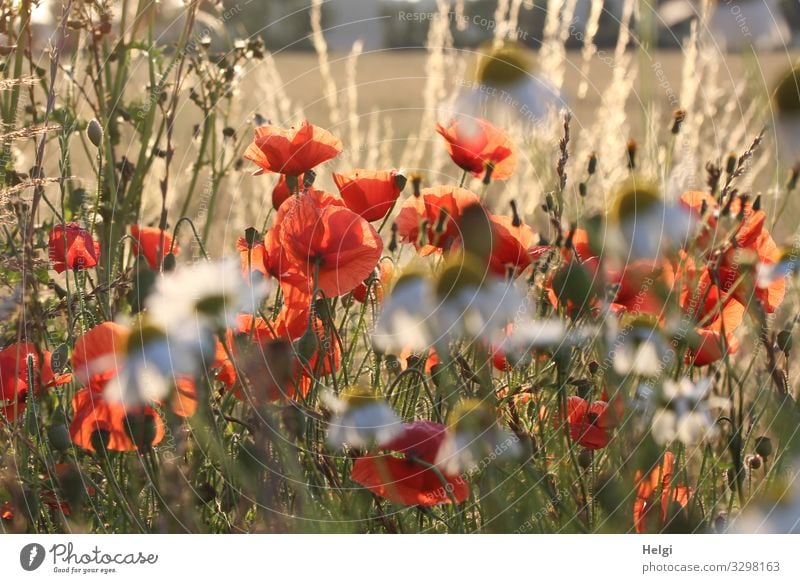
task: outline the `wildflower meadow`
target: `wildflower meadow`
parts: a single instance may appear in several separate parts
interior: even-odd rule
[[[789,42],[774,54],[752,45],[723,48],[715,32],[720,3],[702,3],[670,49],[659,46],[660,13],[635,0],[384,3],[383,20],[421,37],[420,46],[371,49],[358,33],[371,31],[367,17],[342,51],[331,19],[346,2],[313,0],[301,3],[121,0],[13,0],[0,3],[0,532],[21,534],[198,533],[644,533],[800,533],[800,418],[797,359],[800,143],[800,77]],[[522,24],[539,9],[545,16],[535,43]],[[614,36],[601,38],[613,13]],[[308,32],[290,38],[292,22]]]

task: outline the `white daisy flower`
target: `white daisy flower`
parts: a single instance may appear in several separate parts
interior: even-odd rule
[[[660,444],[667,444],[676,440],[687,445],[695,445],[714,438],[719,433],[710,409],[728,409],[729,403],[726,399],[710,396],[711,380],[702,379],[696,383],[685,377],[678,382],[668,379],[663,384],[661,392],[666,406],[656,411],[651,424],[651,432],[655,441]]]
[[[330,422],[326,441],[330,447],[341,449],[347,446],[354,448],[366,448],[388,442],[402,432],[402,422],[386,400],[367,387],[355,386],[345,389],[339,397],[329,393],[323,393],[323,402],[335,415]]]
[[[617,228],[616,234],[613,230],[609,233],[610,245],[615,248],[616,253],[629,261],[637,259],[656,259],[667,251],[683,248],[694,232],[695,224],[691,214],[681,206],[664,201],[659,193],[656,185],[642,179],[631,178],[623,183],[618,189],[612,215]]]
[[[391,294],[384,303],[373,334],[374,347],[383,352],[394,353],[407,349],[421,352],[437,344],[448,342],[452,339],[496,339],[503,328],[525,310],[525,299],[512,282],[504,281],[480,270],[470,257],[459,256],[450,262],[435,281],[418,274],[407,275],[400,278]]]
[[[119,372],[107,383],[103,395],[108,401],[121,402],[127,406],[145,405],[162,400],[168,396],[174,386],[176,378],[196,375],[200,372],[204,355],[196,350],[196,345],[170,341],[163,331],[150,325],[145,325],[132,330],[124,353],[114,353],[95,360],[91,365],[92,369],[103,370],[114,368]],[[213,355],[214,344],[212,336],[206,348],[207,353]]]
[[[437,453],[435,464],[444,474],[452,475],[479,472],[495,461],[518,458],[522,450],[518,437],[506,431],[497,424],[496,417],[489,407],[477,399],[466,399],[459,404],[450,415],[449,430]]]
[[[146,300],[147,313],[150,319],[165,330],[170,337],[187,338],[196,337],[200,330],[218,331],[235,325],[237,314],[252,312],[259,307],[268,290],[267,282],[260,278],[253,278],[251,285],[241,276],[239,259],[228,258],[220,261],[204,261],[188,266],[180,266],[173,271],[160,274],[153,292]]]

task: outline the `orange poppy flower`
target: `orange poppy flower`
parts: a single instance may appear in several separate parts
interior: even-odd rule
[[[604,401],[597,400],[590,403],[578,396],[570,396],[567,400],[567,409],[566,420],[569,427],[572,441],[588,449],[594,450],[601,449],[607,446],[610,439],[611,419],[607,410],[609,405]],[[553,418],[555,428],[561,427],[559,415]]]
[[[55,225],[51,231],[49,238],[48,254],[54,270],[58,273],[62,273],[68,269],[73,270],[81,270],[96,266],[100,255],[100,244],[94,241],[90,232],[75,222]]]
[[[743,206],[741,199],[737,198],[730,203],[729,212],[731,217],[736,217],[741,214],[743,218],[736,228],[734,238],[735,244],[726,249],[720,261],[718,270],[720,286],[725,293],[730,292],[742,304],[747,305],[753,296],[761,301],[767,313],[773,313],[781,303],[785,295],[786,285],[785,278],[778,279],[765,288],[760,288],[753,285],[755,274],[754,260],[750,265],[745,265],[738,257],[739,252],[749,252],[762,264],[774,264],[780,260],[781,252],[765,227],[766,215],[763,210],[754,210],[752,203],[746,201]],[[697,218],[705,221],[701,226],[696,245],[702,250],[710,251],[713,246],[723,244],[725,233],[717,233],[719,220],[716,215],[719,209],[716,199],[705,192],[697,191],[684,192],[680,199],[681,205],[694,214]],[[703,206],[707,209],[706,216],[701,216]],[[740,282],[741,276],[746,273],[747,277],[744,282]]]
[[[676,502],[682,507],[686,507],[692,494],[692,489],[684,485],[673,485],[673,478],[675,455],[671,452],[665,452],[661,465],[652,469],[646,478],[640,470],[635,473],[636,493],[633,509],[633,521],[636,532],[640,534],[660,531],[667,521],[670,503]],[[656,498],[660,490],[660,499]]]
[[[106,401],[101,394],[87,387],[78,391],[72,401],[74,415],[69,430],[73,442],[80,447],[95,452],[97,445],[104,444],[107,449],[115,451],[147,451],[162,440],[164,436],[164,428],[163,423],[157,412],[149,406],[135,408],[131,408],[119,403]]]
[[[27,394],[30,389],[28,369],[28,356],[32,358],[34,382],[34,395],[38,395],[41,387],[47,388],[68,383],[72,380],[72,374],[55,374],[51,366],[52,356],[49,351],[42,351],[41,358],[32,343],[25,342],[13,344],[0,351],[0,414],[12,421],[25,410]]]
[[[397,231],[403,242],[414,244],[423,257],[438,250],[447,249],[461,236],[457,225],[465,209],[479,202],[478,197],[473,193],[465,189],[451,186],[439,186],[432,188],[422,189],[419,197],[410,197],[404,203],[396,219]]]
[[[451,496],[458,504],[469,498],[469,486],[465,479],[459,476],[444,475],[444,483],[432,469],[416,462],[412,457],[433,465],[439,449],[444,441],[447,429],[444,425],[427,421],[419,421],[405,424],[400,435],[383,446],[384,450],[405,454],[403,459],[387,454],[370,455],[358,458],[355,463],[351,475],[352,480],[363,486],[373,493],[398,504],[428,506],[451,503]]]
[[[360,215],[367,221],[377,221],[382,219],[389,213],[399,197],[401,191],[397,170],[385,171],[374,171],[357,169],[345,174],[333,173],[333,179],[347,207]]]
[[[486,175],[487,167],[491,167],[491,178],[497,180],[506,180],[514,171],[517,164],[517,152],[507,134],[484,119],[460,117],[452,120],[446,128],[437,122],[436,131],[446,140],[448,151],[454,163],[462,169],[478,177]]]
[[[385,294],[388,290],[394,273],[394,264],[389,260],[384,258],[373,271],[369,279],[361,283],[353,290],[352,294],[354,299],[362,303],[366,302],[368,292],[379,303],[382,301]],[[372,280],[368,288],[367,282]]]
[[[304,120],[298,129],[290,129],[286,130],[269,125],[256,127],[254,139],[245,152],[243,157],[256,163],[259,167],[255,175],[271,172],[294,176],[298,176],[335,157],[342,151],[342,143],[327,131]]]
[[[305,195],[291,198],[283,204],[276,218],[276,225],[280,226],[280,243],[289,258],[312,285],[316,285],[329,298],[350,292],[369,275],[381,256],[383,243],[375,229],[361,217],[347,208],[332,204],[321,206],[319,198]]]
[[[155,227],[142,227],[138,225],[131,225],[131,235],[134,240],[132,247],[134,255],[143,255],[150,268],[156,270],[160,269],[164,257],[171,252],[175,255],[179,255],[180,249],[176,242],[173,246],[173,240],[172,235]]]
[[[293,195],[292,191],[288,186],[285,174],[281,174],[272,192],[271,198],[273,209],[278,210],[283,202]],[[302,173],[297,178],[298,185],[302,185],[304,178]]]

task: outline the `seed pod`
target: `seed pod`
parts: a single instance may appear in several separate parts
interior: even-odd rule
[[[793,340],[791,330],[785,329],[778,333],[776,340],[776,343],[779,349],[787,355],[790,353],[793,345]]]
[[[774,450],[772,444],[771,439],[765,436],[758,436],[755,441],[755,450],[758,455],[765,459],[769,458],[772,454]]]
[[[686,111],[682,109],[676,109],[673,113],[673,124],[671,130],[672,135],[677,135],[680,131],[682,125],[685,120],[686,116]]]
[[[726,163],[726,174],[731,174],[736,170],[737,157],[735,153],[731,152],[728,157]]]
[[[102,145],[104,133],[101,125],[96,119],[92,119],[89,123],[87,127],[87,136],[92,144],[99,149]]]
[[[597,156],[595,152],[592,152],[589,157],[587,171],[589,175],[595,174],[597,167]]]
[[[628,162],[628,168],[632,170],[636,168],[636,156],[638,148],[637,142],[633,139],[629,139],[626,145],[627,158]]]

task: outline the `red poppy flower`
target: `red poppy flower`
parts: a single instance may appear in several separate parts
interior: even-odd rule
[[[347,208],[331,204],[320,206],[320,198],[304,195],[299,197],[294,197],[283,204],[276,218],[276,225],[280,225],[280,243],[288,257],[313,285],[315,277],[317,286],[329,298],[350,292],[369,275],[381,256],[383,243],[375,229],[361,217]]]
[[[682,507],[686,507],[692,494],[692,489],[684,485],[673,485],[674,457],[673,452],[665,452],[661,465],[652,469],[646,478],[640,470],[635,473],[636,495],[633,508],[633,520],[636,533],[659,532],[666,524],[670,504],[676,502]],[[660,500],[656,497],[660,490]]]
[[[515,148],[507,134],[484,119],[460,117],[450,122],[449,126],[445,127],[440,124],[436,126],[437,132],[444,137],[447,142],[448,151],[454,163],[464,170],[470,172],[476,176],[482,176],[486,173],[487,167],[492,166],[491,178],[497,180],[505,180],[513,173],[517,164],[517,156]]]
[[[595,401],[590,404],[585,400],[576,396],[570,396],[567,400],[567,423],[569,427],[572,441],[588,449],[595,450],[604,448],[608,445],[610,438],[611,421],[608,411],[608,404],[604,401]],[[554,417],[554,424],[557,429],[560,425],[558,417]]]
[[[30,388],[29,381],[28,358],[32,358],[32,363],[34,382],[34,395],[38,395],[41,386],[46,388],[66,384],[72,380],[72,374],[55,374],[51,366],[52,354],[47,351],[42,351],[41,360],[33,343],[15,343],[0,351],[0,414],[12,421],[25,410],[27,394]]]
[[[448,249],[461,235],[457,226],[465,209],[479,202],[478,197],[466,189],[449,186],[439,186],[434,188],[422,189],[419,197],[410,197],[404,203],[397,217],[396,222],[401,241],[414,244],[421,255],[425,256],[442,249]]]
[[[259,167],[256,175],[271,172],[297,176],[337,156],[342,150],[342,143],[327,131],[304,120],[298,129],[283,129],[268,125],[255,128],[255,138],[244,153],[244,158],[255,162]]]
[[[382,301],[385,294],[388,290],[394,273],[394,265],[390,260],[386,259],[380,261],[368,280],[359,284],[352,292],[353,298],[362,303],[366,302],[368,291],[374,299],[379,303]],[[371,280],[369,287],[366,283]]]
[[[356,460],[351,475],[352,480],[367,488],[371,492],[398,504],[428,506],[451,502],[451,496],[458,504],[469,498],[469,486],[465,479],[459,476],[444,475],[444,483],[432,469],[416,462],[413,457],[432,465],[445,438],[446,426],[428,421],[420,421],[404,425],[402,434],[384,445],[383,450],[404,454],[404,459],[385,454],[364,456]]]
[[[660,318],[664,316],[665,308],[665,300],[675,281],[673,266],[668,261],[654,261],[645,259],[628,262],[620,271],[608,270],[602,285],[614,286],[617,290],[611,301],[611,308],[617,312],[631,312],[637,314],[645,314]]]
[[[765,226],[766,214],[761,210],[754,210],[751,202],[745,202],[743,206],[741,199],[735,198],[729,206],[729,217],[743,216],[735,230],[734,244],[725,249],[721,258],[718,271],[720,288],[726,293],[730,292],[740,303],[747,305],[753,296],[761,301],[767,313],[773,313],[785,297],[786,281],[782,278],[774,281],[766,288],[758,288],[754,284],[756,261],[742,262],[739,255],[750,253],[757,262],[769,265],[779,261],[781,253]],[[719,227],[718,213],[719,209],[716,199],[705,192],[697,191],[684,192],[680,199],[680,204],[704,221],[697,238],[697,245],[702,251],[710,252],[712,248],[725,242],[726,234],[717,232]],[[706,215],[702,216],[703,206],[706,210]]]
[[[103,443],[107,449],[117,451],[147,451],[150,447],[158,444],[164,438],[164,426],[157,412],[149,406],[132,408],[119,403],[106,401],[101,394],[87,387],[78,391],[72,401],[74,416],[69,429],[73,442],[80,447],[92,451],[96,451],[95,446]]]
[[[273,208],[277,211],[283,202],[293,195],[292,191],[288,186],[285,174],[281,174],[274,188],[273,188],[271,197]],[[304,178],[302,174],[297,177],[298,185],[302,186]]]
[[[368,221],[375,221],[383,219],[390,211],[397,200],[401,191],[396,170],[386,171],[374,171],[357,169],[345,174],[333,173],[333,179],[347,207],[360,215]]]
[[[89,330],[76,340],[71,359],[73,371],[80,382],[101,393],[108,381],[117,375],[117,369],[127,344],[130,332],[128,328],[113,322],[104,322]]]
[[[682,287],[680,301],[684,312],[699,324],[696,331],[699,339],[691,348],[686,361],[696,366],[704,366],[721,359],[727,353],[735,353],[740,345],[734,333],[743,320],[745,312],[745,306],[729,294],[721,293],[719,287],[712,282],[707,267],[703,267],[699,275],[695,275],[694,263],[686,257],[682,263],[682,276],[686,278]]]
[[[283,399],[294,399],[299,395],[306,395],[310,389],[310,383],[306,377],[301,375],[301,368],[297,359],[293,356],[291,346],[286,340],[277,339],[266,322],[261,317],[254,319],[250,314],[242,314],[237,317],[237,330],[228,330],[226,336],[227,352],[221,345],[213,368],[218,368],[216,379],[221,381],[229,388],[234,388],[234,395],[243,401],[244,396],[237,382],[237,369],[241,371],[247,379],[253,381],[254,398],[260,401],[272,402]],[[228,352],[234,357],[234,363],[229,359]]]
[[[520,275],[530,264],[539,251],[530,252],[534,247],[534,242],[537,238],[532,229],[526,223],[515,227],[511,218],[497,215],[489,215],[493,236],[489,267],[493,273],[503,277]]]
[[[170,234],[155,227],[143,227],[136,225],[131,225],[131,235],[134,241],[132,248],[134,255],[143,255],[151,269],[159,270],[164,257],[171,252],[175,255],[179,255],[180,249],[176,242],[173,246],[173,239]]]
[[[67,224],[56,224],[50,232],[48,253],[53,269],[58,273],[62,273],[68,269],[73,270],[81,270],[96,266],[100,255],[100,246],[92,237],[91,233],[75,222],[68,222]]]
[[[14,516],[14,511],[13,507],[10,502],[5,502],[2,504],[0,504],[0,519],[5,521],[9,521],[13,520]]]

